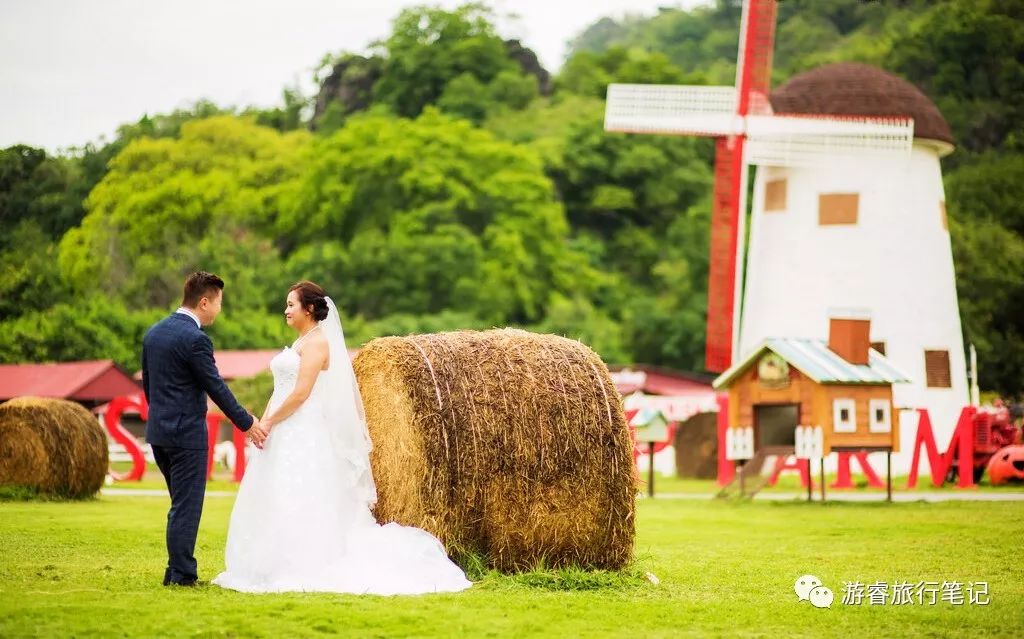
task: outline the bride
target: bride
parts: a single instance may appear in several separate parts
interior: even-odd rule
[[[261,451],[257,451],[244,475],[230,521],[226,552],[226,570],[212,581],[222,587],[247,592],[318,591],[386,595],[460,591],[471,585],[460,568],[450,561],[441,543],[427,531],[394,523],[378,526],[370,511],[377,498],[368,458],[371,447],[359,391],[346,348],[338,310],[319,285],[303,280],[289,289],[285,312],[286,322],[300,336],[271,361],[275,389],[260,424],[270,432]]]

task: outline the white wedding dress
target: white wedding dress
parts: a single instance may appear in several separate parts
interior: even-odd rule
[[[337,338],[328,339],[331,351],[329,368],[339,367],[335,375],[320,374],[308,399],[289,417],[274,426],[261,451],[255,451],[241,484],[231,517],[226,550],[226,570],[212,581],[219,586],[245,592],[315,591],[388,595],[460,591],[471,585],[460,568],[450,561],[441,543],[427,531],[394,523],[376,524],[370,509],[376,498],[369,463],[369,440],[353,402],[338,403],[338,397],[351,392],[337,386],[352,372],[347,352],[336,360]],[[271,412],[290,394],[298,378],[300,355],[288,347],[271,360],[275,388],[271,400]],[[331,302],[329,315],[321,327],[336,317],[336,309]]]

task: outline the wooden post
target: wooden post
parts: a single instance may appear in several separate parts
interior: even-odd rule
[[[811,460],[809,456],[806,461],[807,463],[807,486],[808,494],[807,496],[808,502],[812,502],[813,486],[813,472],[811,466]]]
[[[648,485],[648,497],[654,498],[654,442],[649,442],[649,462]]]
[[[887,487],[887,501],[892,503],[892,480],[891,459],[891,455],[892,451],[890,450],[886,451],[887,457],[887,481],[886,479]]]
[[[821,484],[820,488],[821,492],[821,500],[823,504],[826,499],[825,471],[824,464],[824,456],[822,456],[819,461],[820,465],[820,480]]]
[[[740,490],[740,497],[745,496],[745,488],[744,481],[745,475],[744,470],[745,464],[745,460],[741,460],[738,465],[738,470]]]

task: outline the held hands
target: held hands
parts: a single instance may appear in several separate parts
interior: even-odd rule
[[[265,441],[268,435],[269,425],[261,423],[260,420],[253,415],[253,423],[251,426],[246,432],[248,438],[258,449],[262,449]]]

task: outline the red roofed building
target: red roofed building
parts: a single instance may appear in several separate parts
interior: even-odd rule
[[[215,361],[222,378],[229,380],[254,376],[269,369],[271,359],[278,354],[281,350],[220,350],[215,352]]]
[[[627,398],[630,408],[652,407],[661,410],[669,421],[682,422],[699,413],[717,411],[717,393],[711,386],[711,377],[688,373],[643,364],[624,367],[609,366],[611,376],[620,394]]]
[[[229,380],[254,376],[269,369],[270,360],[281,351],[277,350],[216,350],[214,354],[215,362],[222,378]],[[141,380],[142,375],[140,370],[133,375],[136,380]]]
[[[78,402],[90,408],[109,401],[116,396],[135,394],[141,392],[141,386],[111,360],[92,361],[37,364],[29,363],[0,365],[0,401],[6,401],[15,397],[28,396],[61,398]]]
[[[670,439],[655,445],[654,466],[661,473],[693,478],[713,478],[717,471],[719,394],[712,388],[712,377],[641,364],[629,366],[609,366],[611,377],[623,399],[623,404],[628,414],[636,414],[639,409],[655,409],[674,425],[670,430]],[[639,455],[638,464],[642,472],[651,461],[645,446],[636,448]]]

